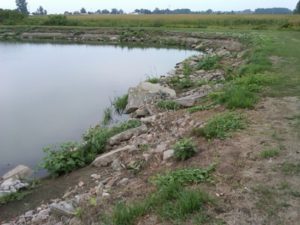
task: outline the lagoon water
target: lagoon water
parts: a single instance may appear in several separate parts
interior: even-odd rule
[[[194,51],[173,49],[139,48],[124,48],[112,46],[48,44],[15,43],[0,43],[0,176],[18,164],[24,164],[34,168],[43,158],[43,147],[63,142],[80,140],[83,133],[90,127],[101,121],[104,109],[109,106],[112,98],[125,94],[130,86],[134,86],[148,77],[163,75],[173,68],[176,63],[194,54]]]

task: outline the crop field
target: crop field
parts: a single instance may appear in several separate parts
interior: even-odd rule
[[[276,29],[300,30],[300,15],[203,15],[189,14],[187,15],[73,15],[67,16],[68,23],[61,25],[78,26],[101,27],[151,27],[174,28],[209,28],[226,27],[232,29],[251,29],[255,30]],[[55,17],[53,16],[31,16],[20,23],[24,25],[52,25],[51,23],[47,23],[50,17]]]

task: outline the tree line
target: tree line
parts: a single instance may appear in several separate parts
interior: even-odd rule
[[[177,9],[172,10],[170,9],[163,9],[155,8],[154,10],[144,9],[135,9],[133,13],[136,14],[290,14],[294,12],[296,14],[300,14],[300,0],[299,0],[294,11],[287,8],[259,8],[253,11],[249,9],[244,10],[240,11],[214,11],[210,9],[203,11],[193,11],[187,8]],[[124,10],[114,8],[110,10],[106,9],[101,10],[99,9],[95,11],[88,11],[84,8],[82,8],[78,11],[72,12],[67,11],[63,14],[67,15],[88,14],[124,14]],[[26,0],[16,0],[16,11],[25,15],[29,15],[28,7],[27,6],[28,4]],[[41,5],[36,11],[31,14],[35,15],[47,15],[47,11]],[[7,15],[8,11],[6,10],[2,10],[2,14],[5,11]]]

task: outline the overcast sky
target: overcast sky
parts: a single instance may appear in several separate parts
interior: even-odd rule
[[[36,10],[38,6],[42,6],[47,9],[49,13],[61,13],[65,11],[74,11],[78,10],[82,7],[84,7],[89,11],[95,11],[98,9],[109,9],[114,8],[123,9],[127,12],[130,12],[137,8],[141,8],[154,9],[155,7],[162,8],[168,8],[172,9],[179,8],[189,8],[195,11],[205,10],[209,9],[225,11],[236,10],[249,9],[273,7],[284,7],[294,9],[296,4],[297,4],[298,0],[27,0],[28,4],[28,7],[31,12]],[[15,0],[0,0],[0,8],[15,9]]]

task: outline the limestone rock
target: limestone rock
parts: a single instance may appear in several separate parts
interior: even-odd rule
[[[160,99],[168,97],[176,97],[176,93],[173,89],[166,87],[162,86],[159,84],[154,84],[147,82],[141,82],[137,87],[131,88],[129,89],[128,96],[128,103],[125,110],[125,113],[132,113],[143,106],[147,103],[152,101],[155,99]]]
[[[33,172],[29,167],[22,165],[18,165],[18,166],[8,172],[1,177],[5,180],[6,180],[10,178],[20,179],[24,179],[30,177],[33,173]]]
[[[174,156],[174,150],[171,149],[166,151],[163,153],[163,160],[166,161]]]
[[[61,216],[68,216],[66,217],[74,216],[76,211],[72,203],[71,202],[63,201],[62,202],[56,203],[51,204],[50,207],[50,212],[54,214],[54,215]]]
[[[134,135],[138,135],[137,136],[143,133],[147,132],[147,127],[144,125],[141,126],[136,128],[133,128],[125,131],[110,138],[108,142],[111,145],[117,145],[124,141],[126,141],[133,137]]]
[[[184,107],[190,107],[196,104],[197,101],[202,98],[208,95],[212,90],[212,88],[210,86],[206,85],[204,85],[196,92],[190,95],[186,96],[176,99],[175,100],[177,103]]]
[[[131,145],[127,145],[127,146],[119,148],[110,152],[104,154],[96,158],[92,164],[93,166],[98,167],[103,167],[107,166],[111,163],[113,162],[113,161],[117,156],[120,152],[127,151],[133,151],[137,150],[136,146]]]

